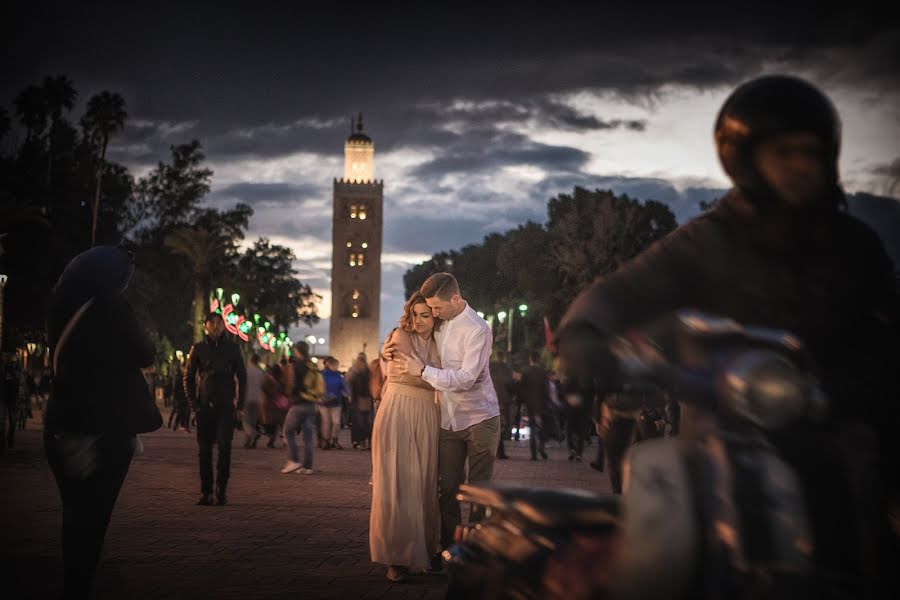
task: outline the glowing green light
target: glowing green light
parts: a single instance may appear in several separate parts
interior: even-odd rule
[[[519,311],[524,312],[528,310],[528,306],[526,304],[522,304],[518,306],[519,310]]]
[[[240,299],[240,295],[234,292],[231,296],[232,302],[235,306],[238,305]]]

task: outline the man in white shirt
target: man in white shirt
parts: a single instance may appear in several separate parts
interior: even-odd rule
[[[398,352],[394,358],[401,372],[419,375],[440,393],[441,425],[439,448],[440,500],[441,512],[441,540],[444,547],[451,545],[454,531],[461,521],[460,504],[455,498],[460,484],[465,481],[465,465],[468,460],[468,482],[475,484],[488,482],[492,479],[494,460],[499,441],[500,422],[498,401],[490,375],[489,364],[493,341],[491,328],[461,297],[458,282],[450,273],[437,273],[426,279],[420,290],[435,317],[445,321],[435,336],[442,365],[441,369],[423,365],[415,356],[408,356]],[[473,511],[470,517],[474,522],[484,517],[482,509]],[[389,345],[384,352],[394,354]]]

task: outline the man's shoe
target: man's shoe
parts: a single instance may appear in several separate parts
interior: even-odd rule
[[[543,460],[547,460],[548,458],[548,456],[546,452],[542,449],[539,452]]]
[[[303,475],[310,475],[314,474],[314,473],[313,469],[309,468],[302,468],[302,467],[296,471],[298,472],[296,473]]]
[[[274,440],[272,440],[270,439],[267,444],[266,447],[269,448],[274,448]]]
[[[338,450],[342,450],[343,449],[341,445],[339,443],[337,439],[333,439],[331,443],[331,447],[334,449]]]
[[[280,471],[283,474],[287,474],[296,471],[302,467],[303,464],[289,460]]]
[[[196,504],[199,506],[211,506],[214,504],[214,500],[212,494],[202,494]]]
[[[219,506],[223,506],[227,504],[227,499],[226,494],[223,490],[222,492],[216,494],[215,505]]]
[[[582,462],[583,459],[581,455],[576,455],[574,458],[575,461],[578,462]]]
[[[506,454],[501,454],[497,456],[498,459],[502,460],[506,459],[509,459],[509,456]]]
[[[387,572],[387,578],[391,581],[396,583],[400,583],[406,581],[407,577],[405,567],[393,566],[389,566]]]
[[[571,461],[575,460],[575,455],[574,453],[570,453],[568,456],[568,460]]]
[[[529,459],[532,461],[537,461],[537,457],[535,456],[533,456]]]
[[[597,462],[595,461],[590,463],[590,467],[600,472],[604,472],[604,466],[602,462]]]

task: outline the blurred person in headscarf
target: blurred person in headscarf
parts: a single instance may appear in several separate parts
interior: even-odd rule
[[[49,463],[58,485],[63,507],[62,542],[64,569],[63,598],[85,598],[89,596],[93,577],[115,501],[140,442],[136,435],[161,428],[162,419],[140,369],[152,365],[156,350],[123,295],[135,269],[129,252],[117,247],[99,246],[79,254],[69,263],[54,287],[49,305],[47,326],[54,378],[46,410],[44,440]],[[115,340],[115,348],[109,348],[110,340]]]

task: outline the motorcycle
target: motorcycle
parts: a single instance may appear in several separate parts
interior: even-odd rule
[[[486,508],[484,521],[457,527],[454,545],[442,553],[450,574],[447,598],[496,599],[568,598],[718,598],[843,597],[841,590],[852,590],[855,582],[838,574],[817,572],[812,563],[814,546],[804,502],[804,493],[794,468],[779,455],[769,435],[798,420],[814,422],[824,415],[825,399],[799,339],[787,332],[742,326],[734,321],[694,312],[680,312],[663,329],[667,347],[663,352],[649,335],[620,338],[610,345],[624,382],[633,389],[662,390],[678,398],[683,409],[678,437],[658,437],[632,446],[627,459],[625,494],[621,497],[570,490],[529,489],[497,484],[482,486],[462,485],[457,499]]]

